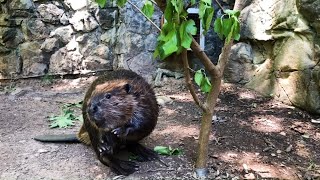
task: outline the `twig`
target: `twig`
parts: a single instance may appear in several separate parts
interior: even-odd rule
[[[199,99],[195,91],[195,89],[191,81],[189,69],[190,69],[188,62],[187,51],[185,48],[182,52],[183,67],[184,67],[185,80],[188,88],[195,102],[202,110],[206,112],[206,108],[202,102]]]
[[[149,18],[134,4],[130,1],[126,1],[130,4],[140,12],[154,27],[156,27],[157,30],[160,31],[162,30]]]
[[[213,77],[219,77],[222,75],[219,73],[219,69],[212,63],[210,59],[201,48],[199,44],[198,44],[194,38],[192,39],[191,48],[196,57],[199,58],[200,62],[204,65],[205,69],[208,71],[212,78]]]
[[[219,70],[219,74],[223,75],[224,70],[229,58],[232,45],[233,45],[233,41],[231,38],[230,42],[225,42],[224,47],[223,46],[222,51],[219,57],[217,68]]]
[[[215,0],[219,7],[224,11],[223,7],[222,6],[219,2],[218,0]]]
[[[196,71],[189,67],[187,68],[194,73],[196,72]]]

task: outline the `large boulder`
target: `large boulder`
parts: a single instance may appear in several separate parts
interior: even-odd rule
[[[320,23],[318,22],[320,15],[319,9],[320,5],[318,0],[296,0],[270,1],[259,0],[253,2],[241,12],[241,18],[243,21],[241,34],[243,39],[247,39],[247,44],[241,43],[235,44],[232,48],[231,55],[226,70],[225,78],[227,81],[245,83],[246,87],[254,89],[267,96],[271,96],[279,100],[306,110],[310,112],[320,114],[320,83],[319,79],[320,59],[319,47],[316,40],[319,39],[316,28]]]

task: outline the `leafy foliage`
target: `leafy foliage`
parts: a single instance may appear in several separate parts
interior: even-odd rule
[[[227,42],[229,42],[231,39],[232,38],[236,40],[239,40],[240,38],[240,23],[238,19],[240,14],[240,11],[230,10],[225,10],[225,12],[226,14],[221,17],[216,19],[214,25],[214,30],[222,40],[225,36]]]
[[[154,7],[151,1],[147,0],[144,5],[142,9],[142,12],[149,18],[151,18],[154,12]]]
[[[45,85],[49,85],[53,83],[54,80],[52,75],[51,77],[49,74],[44,75],[41,79],[41,80]]]
[[[210,92],[210,91],[212,87],[211,83],[209,79],[206,75],[203,69],[201,69],[197,71],[196,72],[194,76],[194,79],[196,83],[200,88],[202,91],[207,93]]]
[[[82,115],[76,116],[74,113],[74,108],[81,108],[82,104],[82,100],[81,102],[75,103],[68,103],[63,105],[62,110],[60,115],[56,116],[53,115],[49,117],[49,121],[51,121],[50,125],[48,126],[51,128],[57,128],[55,127],[62,128],[66,128],[70,126],[73,126],[75,121],[78,120],[82,122],[83,122],[83,120]]]
[[[170,147],[162,146],[156,146],[154,149],[154,151],[161,155],[165,155],[169,156],[174,155],[178,155],[182,154],[182,151],[181,150],[177,148],[173,149],[169,146]]]
[[[101,8],[105,7],[105,6],[107,2],[108,1],[109,1],[113,2],[114,0],[95,0],[95,1]],[[122,7],[126,4],[127,0],[116,0],[116,4],[120,7]]]

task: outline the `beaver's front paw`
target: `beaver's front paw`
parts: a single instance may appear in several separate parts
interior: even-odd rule
[[[129,133],[134,129],[130,127],[120,127],[115,129],[114,130],[113,128],[112,133],[118,137],[119,138],[123,138],[127,137]]]

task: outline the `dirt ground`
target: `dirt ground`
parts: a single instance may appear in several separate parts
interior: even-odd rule
[[[184,154],[176,156],[161,156],[161,160],[168,166],[156,161],[138,163],[141,169],[127,177],[117,176],[97,160],[93,151],[90,147],[80,144],[69,144],[41,143],[31,139],[37,135],[50,134],[76,133],[81,123],[77,122],[75,127],[64,129],[49,129],[48,116],[53,114],[58,115],[63,104],[68,103],[75,103],[82,100],[85,90],[94,78],[93,77],[63,80],[57,80],[52,84],[47,84],[42,80],[26,80],[18,82],[1,83],[0,100],[0,179],[9,180],[14,179],[68,179],[72,180],[81,179],[194,179],[194,167],[201,114],[200,110],[195,106],[190,95],[184,86],[183,79],[178,80],[165,77],[163,87],[155,88],[156,94],[171,98],[173,102],[168,102],[162,105],[157,127],[150,137],[143,142],[146,146],[151,148],[161,145],[181,149]],[[320,116],[312,116],[303,111],[260,96],[252,91],[234,85],[224,84],[218,103],[216,116],[213,117],[213,127],[210,139],[208,165],[210,173],[209,179],[320,179],[320,124],[314,123]]]

